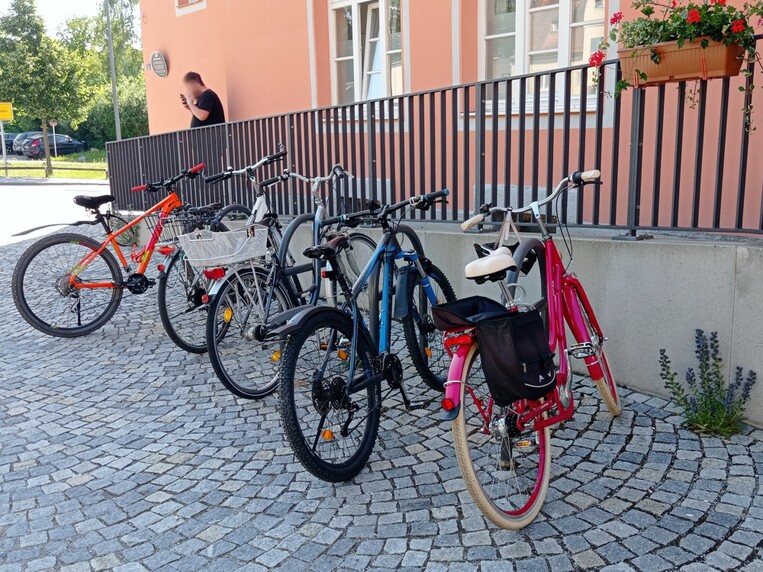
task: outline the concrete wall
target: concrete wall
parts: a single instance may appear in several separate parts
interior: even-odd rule
[[[668,395],[659,377],[658,357],[660,348],[666,348],[681,379],[687,367],[697,367],[694,353],[694,330],[718,331],[728,375],[732,375],[737,365],[763,374],[763,340],[760,323],[763,312],[763,241],[735,242],[659,238],[637,242],[614,241],[607,237],[573,237],[574,272],[580,277],[609,340],[606,345],[608,359],[619,384],[650,394]],[[463,278],[463,266],[473,259],[472,243],[493,240],[494,234],[464,234],[452,229],[439,230],[413,223],[421,237],[427,254],[447,275],[460,297],[478,294],[498,298],[498,286],[491,284],[479,286]],[[755,387],[747,409],[749,421],[763,427],[763,382]],[[378,237],[378,231],[369,231],[370,236]],[[565,253],[560,239],[557,246]]]

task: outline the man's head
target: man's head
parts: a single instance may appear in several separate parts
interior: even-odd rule
[[[183,78],[183,83],[187,93],[195,98],[200,96],[206,89],[206,87],[199,73],[193,72],[187,72]]]

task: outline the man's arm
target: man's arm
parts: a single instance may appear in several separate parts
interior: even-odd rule
[[[188,99],[188,107],[192,114],[201,121],[205,121],[209,116],[210,112],[206,110],[199,107],[192,99]]]

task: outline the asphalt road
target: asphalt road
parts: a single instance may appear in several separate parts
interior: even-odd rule
[[[53,223],[68,223],[89,218],[84,209],[74,204],[72,198],[77,195],[100,195],[109,193],[108,183],[83,183],[75,181],[60,180],[55,182],[36,181],[25,179],[5,180],[0,178],[0,242],[0,246],[22,240],[42,236],[61,228],[53,226],[22,237],[12,237],[13,234],[32,228]]]

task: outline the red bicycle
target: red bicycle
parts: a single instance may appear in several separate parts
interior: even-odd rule
[[[580,281],[565,265],[541,214],[541,207],[559,199],[568,190],[599,181],[600,171],[574,172],[562,181],[550,196],[521,209],[482,207],[480,213],[460,225],[465,230],[482,223],[490,214],[504,214],[499,240],[488,246],[475,245],[481,258],[466,265],[466,277],[479,283],[498,282],[503,294],[503,304],[479,296],[439,306],[435,311],[437,326],[444,330],[444,344],[452,358],[442,406],[451,421],[457,458],[467,487],[475,503],[487,518],[502,528],[519,529],[531,523],[542,507],[549,485],[551,460],[550,427],[571,418],[574,412],[570,358],[581,358],[612,416],[620,415],[621,407],[616,384],[603,348],[606,339]],[[518,399],[507,404],[507,398],[497,399],[489,385],[481,354],[486,354],[485,362],[501,361],[500,353],[487,353],[489,345],[502,343],[500,339],[480,338],[480,325],[505,319],[507,315],[522,312],[538,314],[542,341],[544,332],[548,335],[549,384],[531,397]],[[520,237],[511,215],[530,211],[541,232],[541,239]],[[572,261],[571,244],[564,235],[565,225],[559,226]],[[575,343],[568,346],[565,324],[575,338]],[[515,235],[519,242],[509,247],[503,245]],[[529,293],[538,299],[527,303]]]

